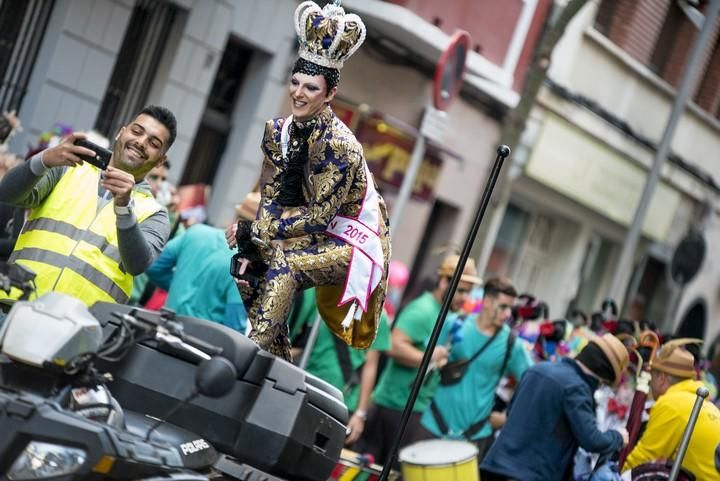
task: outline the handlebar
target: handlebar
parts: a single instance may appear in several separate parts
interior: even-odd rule
[[[9,294],[12,288],[16,288],[23,292],[19,300],[27,300],[31,294],[35,291],[35,285],[34,281],[37,274],[30,269],[19,264],[8,262],[0,261],[0,290]]]
[[[171,346],[185,351],[203,360],[209,360],[213,357],[203,351],[198,349],[174,335],[157,330],[155,339]]]
[[[157,320],[148,316],[141,312],[135,312],[128,314],[113,312],[113,316],[126,322],[136,328],[140,329],[148,334],[155,340],[159,342],[184,351],[202,360],[208,360],[212,357],[221,354],[223,350],[220,348],[188,334],[184,333],[182,324],[176,321],[166,319],[162,316]]]

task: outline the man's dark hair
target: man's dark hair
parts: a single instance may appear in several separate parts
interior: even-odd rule
[[[498,277],[487,280],[484,285],[484,296],[489,297],[496,297],[500,294],[504,294],[513,297],[517,297],[517,292],[510,279]]]
[[[155,105],[147,105],[134,117],[144,114],[152,117],[165,126],[168,130],[170,135],[167,147],[169,149],[175,141],[177,133],[177,123],[174,114],[167,108]]]

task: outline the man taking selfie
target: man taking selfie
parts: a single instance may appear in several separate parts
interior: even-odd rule
[[[125,303],[130,295],[133,277],[147,269],[167,241],[169,226],[167,211],[154,200],[145,176],[152,168],[166,160],[168,150],[176,138],[176,121],[173,113],[163,107],[149,106],[141,110],[130,123],[120,129],[117,135],[108,167],[104,171],[87,161],[100,152],[74,144],[79,140],[85,140],[85,135],[78,133],[71,134],[54,147],[46,149],[7,173],[0,183],[0,201],[32,209],[9,259],[36,272],[37,296],[52,291],[62,292],[78,298],[88,305],[101,301]],[[19,293],[4,294],[0,291],[0,297],[18,297]]]

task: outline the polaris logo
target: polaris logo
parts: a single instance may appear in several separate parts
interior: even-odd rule
[[[193,454],[206,449],[210,449],[210,445],[203,439],[199,439],[186,443],[180,445],[181,450],[184,455]]]

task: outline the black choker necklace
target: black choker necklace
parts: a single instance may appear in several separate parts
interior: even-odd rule
[[[300,121],[296,119],[293,119],[293,122],[298,129],[303,130],[310,128],[315,126],[317,122],[317,116],[306,120]]]

